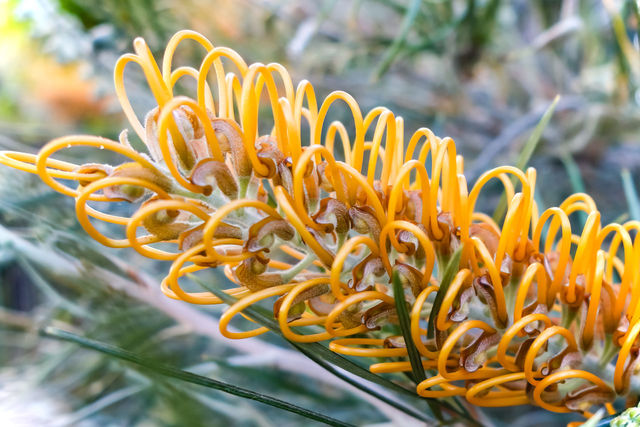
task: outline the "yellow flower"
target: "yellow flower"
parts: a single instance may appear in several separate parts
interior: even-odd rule
[[[91,136],[71,136],[50,141],[36,156],[13,152],[0,152],[0,163],[38,175],[54,189],[76,199],[76,216],[89,235],[108,247],[131,247],[148,257],[173,263],[161,286],[166,296],[196,304],[218,304],[223,301],[211,293],[185,291],[179,280],[188,273],[221,266],[236,286],[224,291],[238,300],[221,316],[221,333],[230,338],[247,338],[267,332],[264,326],[242,332],[229,331],[228,325],[244,308],[275,296],[274,315],[286,339],[301,342],[329,341],[333,352],[389,360],[369,366],[376,374],[411,371],[407,347],[418,350],[423,367],[438,373],[416,384],[416,393],[425,397],[462,396],[477,406],[537,405],[554,412],[577,411],[589,416],[591,406],[605,403],[610,412],[616,396],[640,393],[631,380],[639,365],[640,303],[640,222],[602,225],[597,207],[587,194],[574,194],[559,206],[540,213],[534,199],[536,172],[505,166],[488,171],[469,189],[463,173],[463,160],[451,138],[439,138],[423,127],[405,141],[403,120],[381,106],[365,114],[347,92],[332,92],[320,104],[310,83],[304,80],[295,87],[285,68],[278,64],[247,64],[234,50],[214,46],[200,34],[182,30],[170,40],[159,68],[142,38],[134,40],[135,54],[124,55],[115,66],[116,91],[128,120],[149,152],[140,154],[129,144],[126,130],[117,141]],[[141,67],[158,105],[140,122],[124,90],[124,68],[130,61]],[[94,164],[77,165],[52,159],[57,151],[77,145],[110,150],[128,159],[118,166]],[[474,209],[483,188],[493,178],[501,181],[509,198],[508,210],[502,225]],[[398,323],[397,303],[389,285],[394,276],[402,283],[409,310],[411,343],[381,327]],[[178,44],[190,39],[201,45],[206,53],[199,68],[173,67],[172,59]],[[89,205],[93,202],[124,202],[134,203],[137,209],[130,218],[109,214]],[[352,112],[349,122],[326,123],[328,112],[339,100]],[[176,82],[184,76],[196,79],[197,89],[194,97],[173,95]],[[92,224],[93,219],[123,226],[120,238],[106,236]],[[581,210],[589,215],[583,230],[575,230],[568,217]],[[443,274],[449,260],[455,260],[455,275],[443,282]],[[270,115],[261,118],[260,99],[267,99]],[[206,80],[211,72],[216,76],[212,88]]]

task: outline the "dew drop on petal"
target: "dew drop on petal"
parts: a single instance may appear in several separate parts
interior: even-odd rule
[[[104,148],[104,145],[100,145],[99,148],[100,150],[104,150],[105,146]]]

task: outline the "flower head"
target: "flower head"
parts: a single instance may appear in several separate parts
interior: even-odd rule
[[[534,199],[536,172],[503,165],[485,173],[469,188],[453,139],[439,138],[424,127],[405,140],[403,120],[381,106],[365,114],[347,92],[332,92],[320,103],[310,82],[302,81],[296,87],[281,64],[247,64],[234,50],[214,46],[200,34],[183,30],[171,38],[159,67],[142,38],[134,41],[135,54],[123,55],[115,66],[116,91],[125,113],[147,152],[135,151],[124,130],[118,142],[94,136],[68,136],[51,141],[35,155],[13,152],[0,152],[0,163],[37,174],[55,190],[76,199],[76,216],[89,235],[108,247],[131,247],[148,257],[173,263],[161,286],[166,296],[196,304],[218,304],[223,301],[209,292],[192,292],[182,288],[185,274],[220,266],[236,286],[224,291],[238,300],[221,316],[221,333],[230,338],[245,338],[265,333],[265,327],[236,333],[227,327],[233,317],[249,306],[274,297],[273,312],[286,339],[301,342],[329,341],[333,352],[387,360],[369,366],[373,373],[412,371],[408,355],[415,347],[423,367],[438,373],[416,384],[416,393],[425,397],[462,396],[477,406],[537,405],[554,412],[578,411],[588,415],[592,405],[611,404],[618,395],[639,395],[638,385],[631,381],[639,366],[640,304],[640,222],[603,225],[593,200],[586,194],[574,194],[558,206],[540,212]],[[140,122],[126,95],[123,72],[131,61],[141,68],[158,105]],[[127,158],[118,166],[92,163],[77,165],[53,159],[55,153],[77,145],[110,150]],[[495,178],[504,184],[509,208],[501,225],[474,209],[484,186]],[[203,46],[205,55],[199,68],[173,67],[172,57],[179,44],[190,39]],[[384,326],[399,324],[398,302],[390,284],[394,276],[402,285],[410,319],[410,343]],[[92,202],[131,203],[137,208],[129,218],[98,210]],[[174,86],[180,78],[194,78],[198,85],[194,97],[174,96]],[[327,121],[328,111],[339,103],[345,103],[352,117],[347,123]],[[108,236],[93,224],[96,220],[122,226],[121,237]],[[573,228],[569,217],[580,210],[588,214],[584,228]],[[265,101],[271,113],[265,118],[261,100]]]

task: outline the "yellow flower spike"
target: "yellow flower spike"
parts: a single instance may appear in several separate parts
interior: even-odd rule
[[[0,151],[0,164],[38,175],[56,191],[76,199],[76,216],[89,235],[106,246],[131,247],[147,258],[172,262],[160,288],[167,297],[195,304],[219,304],[224,301],[209,292],[189,292],[180,285],[185,275],[220,266],[233,286],[223,291],[238,299],[220,319],[221,333],[230,338],[249,338],[268,331],[259,324],[244,332],[229,331],[230,322],[238,314],[256,324],[242,310],[278,297],[272,308],[284,337],[297,342],[328,341],[331,350],[356,357],[381,357],[369,370],[380,375],[412,371],[406,345],[414,344],[424,367],[437,373],[416,385],[416,394],[425,397],[461,396],[473,405],[493,407],[532,404],[557,412],[577,411],[588,415],[591,404],[604,404],[611,411],[615,396],[606,381],[612,381],[617,395],[638,394],[629,379],[638,362],[640,323],[640,222],[604,225],[592,197],[581,193],[570,196],[559,206],[540,212],[534,199],[536,172],[503,165],[482,174],[470,189],[463,174],[464,162],[451,138],[440,139],[424,127],[405,137],[403,118],[380,106],[364,114],[352,96],[339,90],[320,100],[308,80],[295,85],[285,67],[279,64],[247,64],[239,54],[227,47],[217,47],[195,31],[180,31],[167,43],[160,69],[143,40],[134,41],[135,54],[123,55],[116,64],[113,78],[123,111],[151,156],[137,152],[122,131],[119,142],[91,136],[60,137],[44,146],[38,155]],[[133,62],[140,66],[159,106],[145,116],[144,126],[131,106],[124,84],[125,67]],[[411,344],[388,332],[398,321],[388,280],[396,268],[410,273],[407,291]],[[125,163],[113,166],[91,163],[79,165],[52,159],[59,150],[77,146],[103,148],[126,158]],[[475,208],[482,189],[494,177],[501,182],[508,200],[506,214],[499,224]],[[201,64],[173,67],[175,51],[188,40],[202,46]],[[457,250],[463,251],[446,293],[437,294],[446,265],[437,265]],[[101,212],[92,202],[132,203],[133,213],[128,217]],[[185,76],[196,81],[195,97],[174,96],[174,86]],[[122,226],[125,238],[112,238],[99,232],[95,220]],[[327,115],[336,102],[347,104],[349,120],[328,122]],[[427,340],[426,322],[433,305],[439,307],[434,319],[435,339]],[[570,217],[580,211],[589,216],[582,230],[572,230]],[[595,356],[610,364],[591,374],[583,369]],[[553,402],[546,391],[562,381],[564,397]],[[607,373],[614,361],[613,379]]]

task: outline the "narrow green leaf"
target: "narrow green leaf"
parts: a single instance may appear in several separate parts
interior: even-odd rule
[[[640,221],[640,199],[636,188],[632,178],[631,174],[628,169],[622,169],[621,175],[623,183],[623,187],[629,210],[630,219]]]
[[[214,389],[237,396],[253,400],[314,420],[333,426],[342,426],[347,427],[353,425],[289,403],[276,398],[206,377],[198,375],[147,359],[126,350],[52,327],[47,327],[41,331],[42,335],[53,338],[75,343],[81,346],[140,366],[162,375],[190,383]]]
[[[516,167],[522,170],[525,170],[541,138],[542,134],[549,122],[560,99],[560,95],[557,95],[551,104],[546,110],[527,141],[521,151],[516,162]],[[496,223],[500,222],[506,213],[507,205],[506,193],[503,192],[502,196],[494,213],[493,218]],[[511,179],[514,184],[516,183],[516,178],[512,177]]]
[[[435,335],[435,325],[437,313],[440,309],[447,291],[456,274],[458,273],[462,250],[460,248],[452,255],[448,263],[445,267],[438,291],[437,291],[431,311],[429,315],[429,321],[427,327],[427,338],[432,339]]]
[[[390,47],[386,52],[380,64],[374,72],[373,80],[378,80],[389,68],[402,49],[405,44],[406,39],[418,14],[422,0],[413,0],[406,12],[399,31]]]
[[[426,377],[422,362],[421,356],[412,339],[411,334],[410,320],[404,293],[404,288],[397,272],[394,272],[392,282],[394,296],[397,314],[399,319],[400,328],[404,339],[408,354],[409,359],[412,369],[414,381],[418,384],[426,379]],[[427,400],[430,408],[439,421],[444,421],[439,406],[434,404],[431,400]]]
[[[417,383],[424,381],[426,377],[420,354],[414,344],[411,336],[410,325],[410,320],[404,292],[404,288],[397,272],[394,272],[392,280],[395,303],[401,331],[405,342],[414,378]]]

